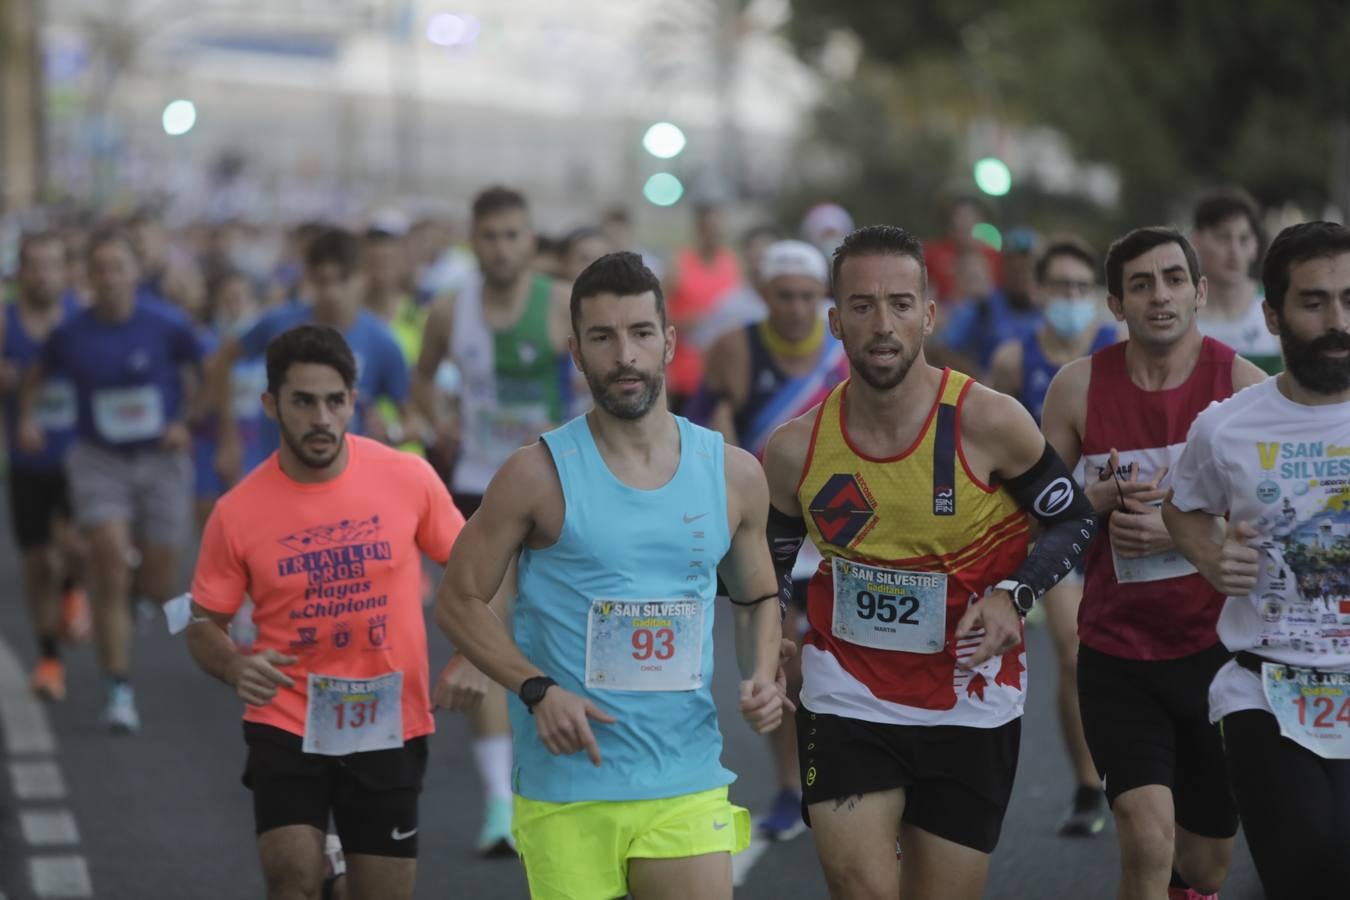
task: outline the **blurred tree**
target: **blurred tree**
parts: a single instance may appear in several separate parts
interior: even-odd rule
[[[967,106],[989,107],[1005,123],[1043,122],[1061,129],[1081,157],[1113,163],[1123,176],[1120,218],[1133,223],[1167,217],[1196,188],[1222,183],[1241,183],[1268,205],[1293,200],[1315,214],[1330,199],[1350,214],[1350,69],[1344,63],[1350,28],[1344,0],[1306,0],[1295,5],[1275,0],[1194,0],[1181,4],[1166,0],[1081,4],[1065,0],[1029,0],[1000,9],[978,0],[858,0],[844,5],[827,0],[792,0],[793,15],[787,31],[803,58],[816,61],[832,31],[847,29],[860,41],[867,58],[888,68],[901,85],[910,85],[917,71],[942,62],[971,76],[953,86],[967,95]]]

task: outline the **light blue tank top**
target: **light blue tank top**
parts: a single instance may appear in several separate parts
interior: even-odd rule
[[[513,615],[514,638],[524,655],[567,690],[587,698],[618,719],[614,725],[590,722],[604,763],[595,768],[585,753],[554,757],[539,740],[533,719],[516,696],[509,705],[515,748],[514,791],[527,798],[551,802],[639,800],[670,797],[712,789],[732,782],[735,776],[721,765],[722,738],[710,689],[713,672],[713,615],[717,565],[730,547],[722,436],[677,416],[682,452],[671,481],[656,490],[639,490],[623,484],[612,474],[597,448],[585,415],[543,435],[559,475],[565,500],[565,516],[559,541],[543,550],[521,550],[518,595]],[[642,691],[589,689],[585,686],[588,622],[593,600],[696,602],[702,606],[702,685],[692,690]]]

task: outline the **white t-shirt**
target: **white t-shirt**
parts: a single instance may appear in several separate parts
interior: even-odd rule
[[[1274,376],[1206,409],[1195,420],[1173,477],[1175,506],[1182,511],[1203,510],[1215,515],[1231,514],[1232,522],[1250,522],[1261,535],[1255,543],[1263,553],[1255,591],[1244,597],[1228,596],[1218,622],[1220,640],[1232,651],[1247,650],[1272,661],[1333,671],[1350,671],[1350,402],[1317,406],[1298,404],[1280,393]],[[1218,671],[1210,690],[1210,719],[1217,722],[1230,713],[1247,709],[1269,709],[1258,675],[1231,662]]]
[[[1198,323],[1199,330],[1204,335],[1220,341],[1235,349],[1239,354],[1247,358],[1260,357],[1272,357],[1278,361],[1281,356],[1281,346],[1278,336],[1271,334],[1267,327],[1263,307],[1264,297],[1258,292],[1244,314],[1234,319],[1206,318],[1202,313]]]

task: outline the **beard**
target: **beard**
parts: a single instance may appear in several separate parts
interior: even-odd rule
[[[307,468],[317,470],[327,469],[337,459],[344,445],[345,432],[336,434],[330,431],[316,429],[297,436],[279,420],[278,429],[282,439],[299,462]],[[307,443],[313,438],[323,438],[332,439],[330,443],[326,441],[317,447]]]
[[[893,341],[872,341],[859,352],[848,350],[846,352],[853,370],[867,384],[875,390],[884,391],[895,387],[904,380],[917,358],[920,345],[916,344],[913,350],[907,352],[903,345]],[[897,353],[895,367],[891,369],[883,369],[876,366],[868,355],[872,350],[880,348],[894,349]]]
[[[1350,350],[1350,333],[1339,331],[1326,333],[1312,340],[1304,341],[1290,334],[1286,323],[1280,318],[1281,329],[1280,340],[1287,371],[1303,388],[1318,394],[1336,394],[1350,389],[1350,357],[1336,358],[1327,355],[1327,351]]]
[[[654,407],[664,385],[664,373],[660,371],[654,373],[646,373],[632,367],[621,367],[604,376],[594,375],[588,370],[583,370],[595,404],[608,413],[618,418],[630,420],[640,419]],[[643,389],[635,394],[622,394],[611,391],[611,386],[616,385],[619,379],[624,377],[637,377],[642,383]]]

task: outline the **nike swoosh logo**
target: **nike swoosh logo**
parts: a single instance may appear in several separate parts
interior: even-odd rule
[[[683,520],[685,524],[691,523],[710,514],[706,512],[704,513],[693,516],[686,514],[683,515]]]
[[[730,823],[724,822],[714,822],[712,827],[716,830],[721,830],[725,828]]]
[[[391,832],[391,839],[395,841],[402,841],[416,834],[418,830],[417,827],[406,832],[401,832],[396,826]]]

